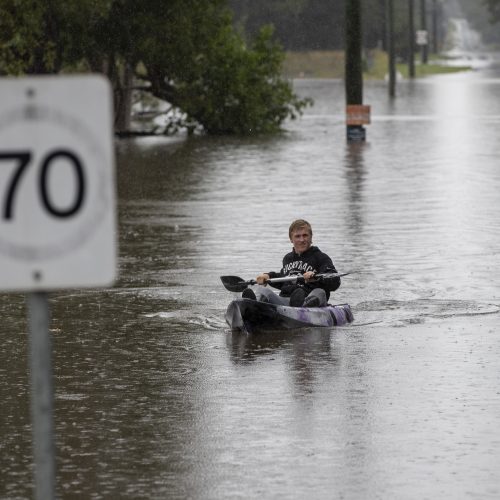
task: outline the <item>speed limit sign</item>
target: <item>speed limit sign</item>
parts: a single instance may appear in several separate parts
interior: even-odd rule
[[[103,286],[111,284],[115,278],[116,258],[116,220],[111,87],[103,76],[88,75],[83,76],[48,76],[0,79],[0,290],[45,290],[57,288]]]

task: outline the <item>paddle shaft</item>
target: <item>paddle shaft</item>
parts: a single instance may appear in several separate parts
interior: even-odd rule
[[[287,277],[275,278],[266,279],[266,283],[270,284],[290,281],[291,282],[305,279],[301,276],[285,276]],[[312,277],[310,281],[314,282],[319,280],[323,278],[332,278],[344,276],[351,273],[329,273],[317,274]],[[257,283],[254,279],[252,285]]]
[[[226,289],[235,292],[241,292],[248,286],[257,284],[257,280],[250,280],[246,281],[236,276],[221,276],[221,280]],[[288,276],[277,278],[271,278],[265,281],[265,284],[281,283],[286,282],[295,282],[305,279],[299,275],[294,275],[292,276]],[[351,273],[347,272],[345,273],[329,273],[317,274],[309,281],[313,282],[323,278],[334,278],[344,276]]]

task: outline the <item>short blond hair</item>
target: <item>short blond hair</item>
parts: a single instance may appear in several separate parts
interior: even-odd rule
[[[301,219],[299,219],[292,222],[289,228],[289,236],[290,240],[293,232],[299,229],[303,228],[307,228],[309,230],[311,237],[312,235],[312,228],[310,224],[310,223],[305,220]]]

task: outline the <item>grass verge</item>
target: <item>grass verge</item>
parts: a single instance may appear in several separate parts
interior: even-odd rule
[[[344,78],[344,51],[305,51],[303,52],[287,52],[283,67],[283,75],[287,78]],[[368,79],[384,79],[388,72],[388,58],[386,53],[380,50],[371,50],[365,52],[363,61],[364,77]],[[420,63],[416,55],[415,62],[416,77],[423,77],[436,74],[449,73],[470,70],[470,66],[452,66],[437,62],[437,56],[430,58],[429,63],[424,65]],[[396,64],[397,70],[403,78],[408,78],[408,64]]]

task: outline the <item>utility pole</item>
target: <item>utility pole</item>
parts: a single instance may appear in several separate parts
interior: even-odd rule
[[[426,0],[421,0],[420,5],[420,24],[422,32],[427,33],[427,17],[426,4]],[[421,58],[422,64],[427,64],[428,60],[428,36],[426,36],[425,43],[421,43]]]
[[[438,11],[437,0],[433,0],[432,7],[432,52],[437,55],[439,51],[439,46],[438,23]]]
[[[395,97],[396,79],[395,49],[394,36],[394,19],[393,0],[386,0],[386,8],[387,30],[387,48],[388,52],[389,74],[389,97]]]
[[[408,50],[408,73],[410,78],[415,78],[415,38],[416,34],[415,31],[414,8],[414,0],[408,0],[409,29]]]
[[[347,141],[364,141],[366,138],[366,132],[363,126],[365,124],[370,123],[370,110],[369,106],[363,106],[362,46],[361,11],[361,0],[350,0],[345,3],[345,20],[346,24],[345,29],[346,36],[345,43],[345,82]]]

